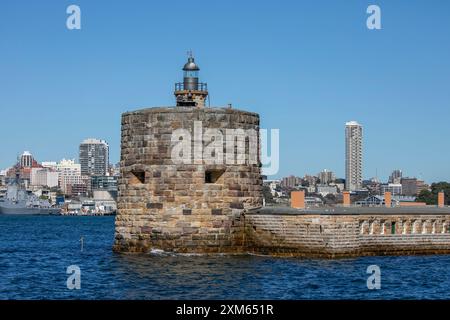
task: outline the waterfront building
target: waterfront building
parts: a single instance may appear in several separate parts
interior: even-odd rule
[[[91,188],[93,191],[98,190],[103,190],[117,193],[117,189],[118,177],[116,176],[94,176],[92,177],[91,178]]]
[[[80,144],[79,151],[79,157],[81,168],[81,174],[88,176],[93,176],[97,175],[102,176],[109,174],[108,165],[109,167],[109,146],[104,140],[92,139],[86,139]]]
[[[53,171],[49,169],[45,168],[33,168],[31,169],[30,180],[30,185],[33,186],[45,186],[50,188],[54,187],[58,187],[59,183],[59,175],[57,171]]]
[[[346,155],[345,159],[346,171],[346,191],[355,191],[361,189],[362,185],[362,159],[363,151],[362,152],[363,145],[363,128],[357,121],[351,121],[346,123],[345,135],[346,143]]]
[[[116,204],[117,195],[112,192],[111,192],[104,190],[94,190],[93,193],[93,198],[97,212],[102,213],[108,213],[115,212],[117,209],[117,202]]]
[[[79,196],[87,197],[89,194],[88,186],[85,182],[84,184],[81,180],[81,183],[67,184],[66,187],[65,194],[72,197],[81,197]]]

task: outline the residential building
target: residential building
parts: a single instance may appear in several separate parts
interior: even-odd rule
[[[318,178],[315,176],[309,175],[305,175],[303,179],[303,183],[304,181],[308,186],[313,187],[315,187],[317,183]]]
[[[361,189],[362,185],[362,162],[363,134],[363,128],[357,121],[351,121],[346,123],[345,137],[346,141],[346,157],[345,161],[346,165],[346,191],[355,191]]]
[[[388,182],[393,184],[397,184],[401,183],[402,175],[402,171],[398,169],[393,171],[389,178],[389,180]]]
[[[108,169],[109,165],[109,146],[104,140],[92,139],[86,139],[80,144],[79,153],[79,157],[81,168],[81,174],[88,176],[105,176],[110,173]]]
[[[5,185],[6,185],[7,171],[9,170],[0,170],[0,186]]]
[[[401,195],[403,194],[402,189],[402,184],[398,183],[399,184],[392,183],[388,183],[390,184],[381,184],[380,189],[380,193],[384,195],[386,193],[384,192],[389,192],[393,195]]]
[[[46,162],[42,162],[41,165],[44,168],[51,169],[49,170],[57,171],[57,162],[51,161],[44,161]]]
[[[93,176],[91,179],[91,186],[92,190],[100,190],[113,191],[117,191],[117,187],[118,177],[116,176]]]
[[[82,197],[87,197],[89,193],[88,187],[86,183],[78,183],[76,184],[71,184],[67,185],[66,191],[65,193],[70,196],[75,197],[84,196]]]
[[[75,160],[69,160],[63,159],[57,165],[57,169],[60,189],[67,195],[69,185],[74,185],[83,184],[83,180],[81,174],[81,165],[76,163],[75,164]]]
[[[329,194],[333,194],[333,195],[338,193],[338,190],[336,185],[333,186],[329,185],[317,185],[316,188],[315,192],[318,194],[319,194],[324,197],[328,195]]]
[[[318,179],[320,180],[320,184],[325,185],[327,185],[335,181],[336,179],[336,177],[334,173],[333,172],[326,169],[323,170],[323,171],[318,174]]]
[[[404,195],[409,196],[414,196],[418,195],[421,191],[428,188],[428,187],[423,180],[419,180],[416,178],[412,178],[406,177],[401,179],[402,190]]]
[[[25,151],[20,157],[20,167],[23,168],[31,168],[33,165],[34,159],[32,155],[29,151]]]
[[[30,185],[33,186],[45,186],[50,188],[54,187],[58,187],[59,183],[59,175],[57,171],[53,171],[49,169],[45,168],[33,168],[31,169],[30,180]]]
[[[284,188],[293,188],[301,184],[302,179],[299,177],[298,177],[291,175],[291,176],[283,178],[281,182],[281,186]]]

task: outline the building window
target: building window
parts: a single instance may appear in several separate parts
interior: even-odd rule
[[[131,171],[132,176],[131,177],[131,184],[141,184],[145,183],[145,172],[143,171],[138,171],[135,170]]]
[[[392,222],[391,225],[391,234],[396,234],[396,222]]]
[[[225,171],[226,170],[206,170],[205,173],[205,183],[209,184],[213,183],[217,183]]]

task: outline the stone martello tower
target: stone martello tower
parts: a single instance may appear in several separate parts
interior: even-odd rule
[[[118,212],[116,217],[114,250],[121,252],[146,252],[152,249],[180,252],[238,252],[243,236],[236,231],[243,209],[262,206],[262,187],[260,155],[259,114],[228,108],[215,108],[205,107],[208,91],[205,83],[200,83],[198,76],[199,69],[191,54],[183,68],[184,81],[175,85],[176,107],[155,107],[122,114],[121,161],[121,176],[119,180]]]

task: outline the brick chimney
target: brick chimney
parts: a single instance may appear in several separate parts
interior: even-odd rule
[[[343,205],[346,206],[350,206],[351,204],[350,192],[346,191],[344,191],[343,194]]]
[[[303,190],[299,191],[292,191],[291,194],[291,206],[292,208],[301,209],[305,209],[305,191]]]
[[[439,192],[438,195],[438,207],[443,208],[445,205],[445,196],[444,192]]]
[[[390,207],[388,208],[392,207],[392,196],[391,192],[386,192],[384,193],[385,203],[385,207]]]

